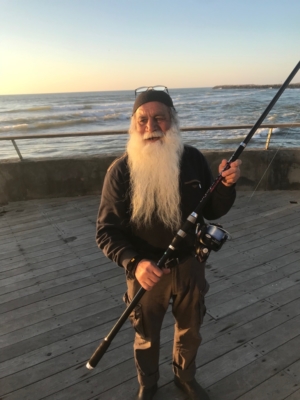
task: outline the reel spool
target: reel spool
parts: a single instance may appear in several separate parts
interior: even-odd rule
[[[211,251],[219,251],[223,245],[226,241],[226,240],[230,238],[230,234],[219,224],[205,224],[201,226],[198,223],[196,231],[196,237],[195,250],[200,262],[205,262],[207,259]]]

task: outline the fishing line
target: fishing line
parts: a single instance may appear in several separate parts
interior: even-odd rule
[[[270,162],[262,176],[258,183],[254,189],[251,195],[248,199],[248,201],[250,201],[254,195],[256,191],[263,179],[270,167],[279,151],[280,149],[281,151],[282,147],[278,147],[276,151]],[[299,112],[296,117],[296,121],[297,120],[300,114],[300,112]],[[287,137],[288,133],[287,131],[286,133],[283,137],[283,138]]]
[[[269,164],[266,169],[257,185],[253,191],[251,195],[248,199],[249,202],[252,198],[257,189],[264,177],[271,165],[279,150],[278,148],[277,150]]]

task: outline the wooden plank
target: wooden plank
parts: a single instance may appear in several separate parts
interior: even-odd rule
[[[33,273],[40,270],[48,271],[43,268],[51,268],[55,270],[66,268],[69,266],[76,265],[83,262],[78,258],[74,258],[74,254],[70,253],[70,254],[59,257],[51,258],[53,259],[43,261],[43,263],[34,263],[23,260],[22,262],[15,264],[11,267],[3,266],[2,268],[3,272],[0,275],[2,280],[13,276],[18,277],[18,276],[32,271]],[[40,272],[43,273],[43,271]]]
[[[299,286],[298,285],[294,285],[284,291],[276,293],[271,296],[266,298],[266,300],[277,306],[281,306],[291,302],[294,300],[299,298],[300,296]]]
[[[296,391],[284,399],[287,400],[299,400],[300,398],[300,389]]]
[[[26,316],[40,311],[46,309],[55,307],[67,302],[76,300],[79,298],[96,293],[99,293],[99,288],[98,283],[94,283],[80,288],[45,299],[8,311],[1,314],[1,323],[5,324],[7,322],[13,319],[17,319],[22,318]],[[105,295],[108,297],[112,295],[106,291],[105,292],[101,292],[103,296]]]
[[[0,303],[5,303],[14,299],[21,298],[29,295],[34,293],[58,286],[63,285],[70,282],[80,280],[87,277],[90,277],[90,273],[85,270],[80,271],[80,272],[57,278],[59,279],[53,279],[37,285],[26,287],[20,290],[1,295],[0,298]]]
[[[295,284],[292,279],[286,278],[276,281],[276,283],[272,283],[257,289],[228,301],[225,303],[210,307],[209,303],[209,299],[207,300],[208,308],[208,313],[215,318],[219,318],[223,317],[257,301],[264,299],[269,296],[280,291],[284,290],[289,287]]]
[[[25,338],[21,341],[16,341],[6,345],[1,349],[0,358],[0,363],[31,352],[58,341],[66,340],[70,337],[76,335],[81,332],[86,332],[90,329],[104,325],[106,322],[110,322],[111,326],[121,314],[124,310],[124,306],[119,306],[114,306],[108,310],[97,313],[91,313],[91,315],[76,319],[75,321],[71,321],[62,325],[52,326],[50,330],[45,329],[36,335],[28,335],[27,339]],[[18,335],[20,339],[22,335]],[[46,327],[45,325],[40,328]]]
[[[207,299],[210,309],[220,304],[222,304],[242,295],[251,292],[260,288],[271,282],[275,282],[279,281],[283,279],[287,279],[283,273],[279,271],[271,271],[260,275],[259,275],[251,279],[244,281],[240,283],[236,283],[235,280],[230,277],[228,280],[231,284],[231,288],[220,291],[219,290],[216,294],[210,295],[208,291]]]
[[[136,374],[132,358],[132,330],[127,322],[115,339],[100,365],[90,374],[84,366],[87,356],[97,344],[100,336],[106,335],[123,309],[122,294],[125,290],[124,271],[105,258],[95,245],[95,224],[100,197],[91,196],[76,199],[55,199],[14,203],[7,206],[8,212],[1,217],[4,222],[0,229],[0,290],[6,291],[0,298],[0,312],[3,323],[0,327],[0,394],[6,398],[39,400],[39,394],[48,399],[112,400],[125,397],[133,398],[137,388]],[[214,399],[233,400],[247,396],[262,400],[264,391],[275,393],[274,399],[294,398],[298,390],[289,383],[299,376],[299,354],[293,350],[299,347],[298,327],[299,321],[299,238],[300,204],[289,204],[290,199],[300,200],[300,192],[257,192],[252,198],[250,193],[239,194],[235,205],[229,214],[219,220],[233,235],[234,239],[226,243],[220,252],[211,254],[207,267],[207,276],[212,286],[207,298],[208,313],[201,331],[204,340],[197,357],[197,375]],[[161,336],[161,378],[156,399],[175,398],[184,400],[185,396],[174,385],[171,364],[173,332],[173,315],[168,311]],[[275,389],[281,383],[287,386],[282,392]]]
[[[259,358],[255,361],[210,386],[209,391],[215,400],[229,400],[240,399],[243,394],[246,394],[254,388],[267,381],[275,375],[292,364],[299,359],[299,353],[294,350],[300,347],[300,338],[298,335],[295,339],[288,342],[264,356]],[[256,400],[265,400],[263,393],[259,393],[258,397],[256,397]],[[285,399],[284,395],[281,399],[281,400]]]
[[[93,284],[95,283],[95,279],[90,276],[85,277],[87,278],[82,278],[73,280],[61,284],[61,279],[57,282],[58,284],[48,288],[49,289],[42,288],[42,290],[37,290],[30,289],[30,294],[28,290],[24,291],[20,294],[18,290],[14,296],[9,296],[5,295],[0,297],[0,301],[4,296],[5,298],[0,306],[0,314],[29,304],[32,304],[38,301],[50,298],[59,294],[74,290],[78,288]]]
[[[299,335],[300,317],[298,316],[291,319],[272,329],[272,331],[269,331],[251,340],[251,345],[263,354],[266,354],[272,350]]]
[[[288,374],[282,371],[253,389],[244,395],[240,397],[240,400],[255,400],[260,399],[273,400],[277,400],[284,399],[290,394],[294,393],[297,388],[299,382]]]
[[[53,372],[54,369],[57,374],[58,371],[63,370],[70,365],[70,358],[76,358],[76,364],[85,362],[93,352],[102,339],[111,328],[112,322],[108,322],[89,329],[88,336],[85,330],[67,338],[53,343],[36,350],[29,352],[25,355],[11,359],[3,363],[3,368],[0,368],[0,377],[4,377],[20,371],[19,376],[26,376],[27,381],[35,382],[42,378],[47,376],[47,370]],[[129,358],[132,358],[132,342],[134,334],[128,320],[122,328],[109,348],[98,369],[104,369],[115,365],[115,354],[125,345],[130,354]],[[164,325],[163,332],[169,329],[168,324],[172,323],[172,316],[168,313]],[[26,365],[26,368],[22,368],[20,362],[22,359]],[[35,366],[35,370],[28,369]],[[164,343],[164,338],[161,342]],[[113,352],[114,348],[117,351]]]
[[[35,329],[37,329],[37,334],[39,332],[37,323],[54,318],[57,320],[60,315],[73,313],[80,317],[80,315],[84,315],[84,317],[88,315],[87,306],[91,306],[101,312],[101,303],[106,304],[108,300],[112,305],[123,304],[121,298],[112,302],[110,295],[102,291],[100,292],[90,293],[86,296],[77,299],[62,303],[56,306],[46,308],[40,311],[36,311],[25,316],[14,319],[11,319],[5,323],[1,330],[2,335],[19,330],[24,329],[29,326],[35,325]],[[49,320],[49,329],[51,328],[51,324]],[[67,317],[64,321],[68,321]],[[84,314],[81,313],[83,310]]]
[[[214,356],[212,356],[213,352],[210,350],[212,349],[208,350],[207,349],[207,354],[211,356],[208,357],[212,358],[213,357],[214,359]],[[228,348],[224,347],[223,350],[223,352],[227,352],[228,350]],[[201,352],[202,354],[201,359],[203,362],[203,347]],[[261,325],[265,327],[266,329],[267,325],[266,323],[265,323]],[[252,332],[252,330],[250,329],[246,329],[247,332]],[[220,344],[220,350],[222,347],[220,342]],[[234,341],[230,340],[231,343],[234,343],[232,342]],[[212,348],[213,350],[213,347]],[[207,363],[207,360],[206,361]]]
[[[41,274],[33,274],[26,279],[16,280],[9,278],[4,280],[4,285],[0,289],[0,295],[3,295],[7,293],[11,293],[17,291],[21,289],[29,288],[33,286],[40,285],[45,282],[52,281],[61,277],[66,277],[79,272],[86,271],[85,267],[82,263],[78,263],[78,264],[68,268],[63,268],[58,270],[50,271],[45,271]],[[5,286],[5,281],[7,283]]]

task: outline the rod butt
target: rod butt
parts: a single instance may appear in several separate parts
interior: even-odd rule
[[[89,364],[91,363],[87,362],[86,367],[87,369],[92,370],[95,368]]]

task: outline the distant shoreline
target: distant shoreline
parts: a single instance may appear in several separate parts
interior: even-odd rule
[[[245,84],[241,85],[222,85],[214,86],[213,89],[276,89],[281,87],[283,85],[279,84],[260,85],[252,84]],[[290,84],[289,83],[288,88],[296,89],[300,89],[300,83],[295,83],[294,84]]]

